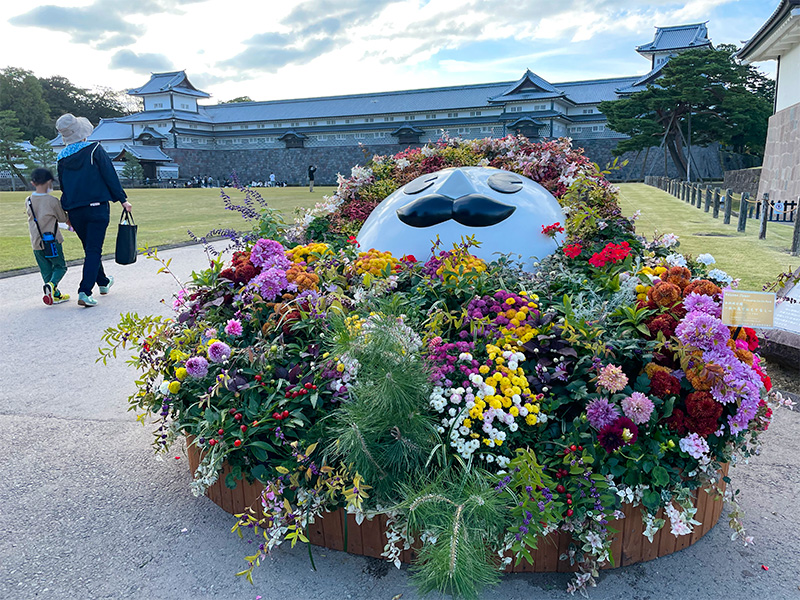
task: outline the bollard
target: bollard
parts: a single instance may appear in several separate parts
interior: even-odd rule
[[[715,220],[719,218],[719,214],[721,198],[720,193],[721,190],[718,187],[715,191],[713,201],[713,211],[712,216]]]
[[[749,205],[749,193],[747,192],[742,193],[738,218],[737,231],[740,232],[745,232],[746,228],[747,216]]]
[[[766,239],[767,226],[769,198],[769,193],[764,193],[761,205],[760,226],[759,235],[759,239]]]
[[[706,205],[709,205],[711,201],[712,188],[711,185],[707,185],[705,191],[705,201]],[[697,208],[701,210],[703,203],[702,198],[700,198],[697,204]]]
[[[691,186],[689,198],[688,196],[687,201],[687,202],[693,205],[696,197],[697,189],[696,183]]]
[[[733,192],[731,189],[727,189],[726,194],[724,210],[724,224],[730,224],[731,218],[732,208]]]
[[[706,199],[704,206],[704,212],[708,213],[710,210],[712,202],[712,196],[709,192],[709,194],[707,194]],[[713,192],[715,197],[718,197],[720,192],[719,188],[714,188],[714,192]]]
[[[794,215],[794,223],[792,243],[791,251],[793,256],[798,256],[800,253],[800,214],[798,214],[798,210],[795,210]],[[798,206],[800,206],[800,197],[799,199]]]

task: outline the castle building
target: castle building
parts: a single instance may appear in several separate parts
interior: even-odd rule
[[[243,181],[264,180],[274,171],[279,180],[302,184],[308,164],[318,165],[317,183],[334,183],[337,172],[348,174],[352,165],[365,162],[365,155],[395,153],[405,148],[438,141],[443,133],[463,138],[501,137],[519,133],[535,141],[569,136],[602,166],[611,160],[611,151],[623,136],[611,130],[597,104],[635,93],[655,81],[669,58],[687,49],[711,46],[705,23],[657,28],[653,41],[635,49],[651,63],[647,74],[605,79],[551,83],[527,69],[517,81],[299,99],[203,105],[209,94],[196,88],[184,71],[154,73],[145,84],[128,92],[143,99],[144,111],[123,117],[102,120],[89,139],[100,141],[117,162],[132,154],[142,162],[147,177],[176,177],[178,169],[182,177],[201,176],[226,177],[235,170]],[[59,147],[60,137],[52,142]]]

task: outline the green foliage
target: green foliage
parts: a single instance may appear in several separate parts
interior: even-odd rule
[[[32,144],[33,148],[29,154],[31,161],[36,167],[52,168],[56,165],[57,159],[57,154],[49,143],[48,139],[42,136],[37,136]]]
[[[22,140],[22,132],[19,126],[19,122],[13,111],[9,110],[2,110],[0,113],[0,169],[12,171],[22,183],[27,188],[29,183],[18,166],[23,164],[26,169],[34,167],[26,153],[19,144]]]
[[[762,154],[765,142],[768,119],[772,112],[771,95],[775,85],[753,68],[741,65],[734,58],[735,47],[722,45],[715,49],[693,49],[669,60],[662,70],[663,76],[644,90],[622,99],[600,103],[599,109],[607,118],[611,129],[631,137],[618,143],[614,152],[618,155],[659,145],[665,136],[666,147],[680,171],[686,172],[685,140],[688,136],[689,116],[691,112],[692,144],[704,146],[716,142],[731,146],[735,151]]]
[[[414,582],[423,594],[434,592],[452,595],[456,598],[476,599],[485,586],[495,585],[499,581],[498,558],[494,551],[499,546],[508,522],[508,507],[490,483],[491,475],[476,469],[461,470],[453,468],[425,481],[422,485],[404,486],[403,492],[404,501],[399,509],[406,518],[408,531],[414,535],[425,534],[428,540],[418,552],[417,560],[411,568]]]
[[[253,102],[252,98],[246,95],[242,96],[236,97],[235,98],[225,101],[220,101],[219,104],[239,103],[242,102]]]
[[[127,152],[126,156],[126,160],[121,173],[124,178],[131,180],[135,182],[141,182],[144,178],[144,172],[140,161],[134,156]]]
[[[413,333],[394,316],[375,315],[366,320],[343,320],[333,325],[335,340],[333,352],[344,363],[357,364],[358,380],[350,390],[350,396],[333,415],[328,435],[330,455],[364,476],[365,480],[373,486],[379,498],[394,499],[398,482],[413,480],[421,474],[434,447],[438,444],[433,419],[426,409],[430,388],[427,372],[413,340],[403,338]]]
[[[50,109],[44,98],[41,84],[31,71],[13,67],[7,67],[0,72],[0,111],[13,111],[18,121],[23,138],[30,140],[40,135],[53,137],[55,132],[50,126]]]

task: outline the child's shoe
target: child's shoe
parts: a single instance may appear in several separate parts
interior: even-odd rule
[[[90,296],[89,296],[82,292],[80,292],[78,296],[78,305],[86,307],[92,307],[97,304],[97,300]]]
[[[114,277],[112,276],[108,276],[108,284],[104,286],[99,286],[99,291],[101,295],[105,295],[109,293],[110,286],[111,287],[114,283]]]
[[[44,294],[42,299],[44,303],[49,306],[54,303],[54,294],[55,286],[51,283],[45,283],[43,286],[43,290]]]
[[[71,295],[62,293],[56,288],[53,294],[53,304],[57,304],[69,301]]]

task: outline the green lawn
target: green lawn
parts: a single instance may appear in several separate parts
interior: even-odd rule
[[[732,225],[723,225],[721,212],[720,219],[713,219],[711,212],[706,213],[656,188],[642,184],[620,184],[620,202],[624,214],[629,216],[637,210],[641,210],[641,216],[637,223],[637,233],[652,239],[654,231],[676,233],[680,238],[679,252],[694,255],[705,253],[713,254],[717,262],[716,266],[726,271],[732,276],[741,278],[741,289],[759,290],[766,283],[775,279],[779,273],[789,270],[790,266],[797,267],[800,259],[790,255],[792,226],[769,222],[766,240],[758,240],[758,222],[752,218],[748,220],[746,233],[736,232],[736,218],[732,219]]]
[[[138,226],[138,241],[140,246],[158,246],[188,241],[187,229],[191,229],[195,235],[201,236],[216,228],[247,229],[246,224],[237,212],[225,210],[218,189],[132,189],[126,191],[134,208],[134,217]],[[0,271],[7,271],[35,265],[29,238],[24,205],[28,192],[0,192]],[[307,188],[288,187],[284,188],[262,188],[258,190],[271,206],[281,211],[287,219],[292,219],[295,209],[309,207],[336,190],[331,187],[317,187],[312,195]],[[105,253],[114,253],[117,224],[121,209],[115,202],[111,207],[111,221],[104,248]],[[82,258],[83,254],[79,241],[74,233],[62,231],[65,239],[64,249],[67,260]],[[225,189],[234,201],[240,201],[242,194],[232,189]]]

